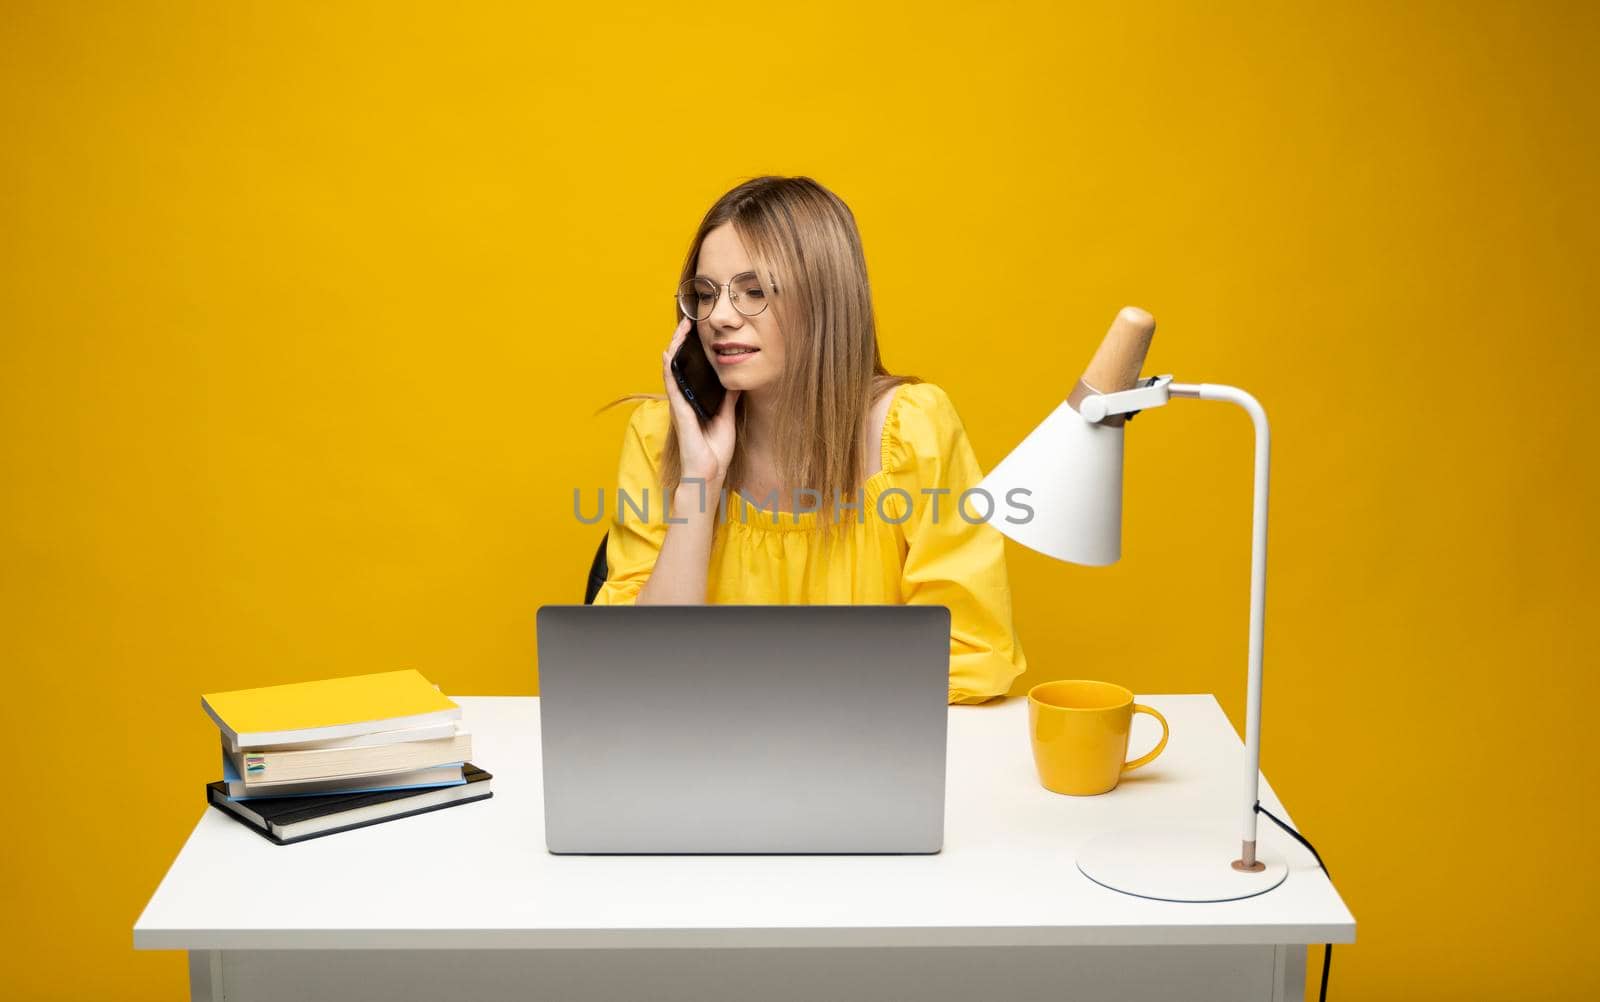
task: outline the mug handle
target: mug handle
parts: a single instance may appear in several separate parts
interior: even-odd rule
[[[1153,750],[1138,758],[1124,764],[1121,771],[1126,772],[1140,767],[1152,761],[1162,752],[1168,741],[1170,734],[1169,726],[1163,715],[1153,708],[1138,704],[1133,704],[1132,709],[1134,713],[1144,713],[1155,717],[1161,724],[1163,731],[1162,737]]]

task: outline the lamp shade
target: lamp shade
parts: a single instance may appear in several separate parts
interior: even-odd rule
[[[1124,427],[1090,423],[1068,401],[1064,401],[978,484],[999,506],[1003,501],[1009,508],[1031,507],[1031,516],[1009,516],[990,520],[995,528],[1018,543],[1055,558],[1085,565],[1100,566],[1116,563],[1120,556]]]

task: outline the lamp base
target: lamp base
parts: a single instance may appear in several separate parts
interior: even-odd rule
[[[1130,895],[1159,900],[1193,902],[1218,902],[1252,897],[1274,889],[1287,878],[1287,863],[1272,856],[1256,856],[1261,868],[1253,872],[1243,871],[1232,865],[1241,855],[1241,840],[1237,830],[1205,828],[1158,831],[1116,831],[1094,837],[1076,854],[1079,871],[1097,884]]]

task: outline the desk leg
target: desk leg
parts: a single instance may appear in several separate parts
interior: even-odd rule
[[[188,952],[190,992],[191,1002],[223,1002],[222,963],[222,951],[192,950]]]
[[[1307,970],[1307,946],[1296,945],[1280,946],[1275,947],[1274,968],[1274,989],[1273,1002],[1304,1002],[1304,993]]]

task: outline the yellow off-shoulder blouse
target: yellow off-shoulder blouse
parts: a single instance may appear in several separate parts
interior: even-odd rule
[[[729,489],[718,513],[708,566],[707,603],[716,604],[945,604],[951,612],[949,703],[977,703],[1004,694],[1027,666],[1014,630],[1003,537],[985,518],[1003,517],[975,495],[959,514],[955,504],[983,475],[958,413],[943,388],[923,381],[895,386],[883,426],[881,470],[865,481],[862,496],[838,500],[849,527],[827,554],[820,550],[817,512],[775,511],[770,499],[748,499]],[[649,400],[635,408],[624,435],[606,550],[608,577],[594,600],[597,605],[632,604],[652,571],[668,528],[658,476],[660,455],[671,422],[668,401]],[[623,492],[645,513],[617,507]],[[860,500],[860,513],[843,507]]]

